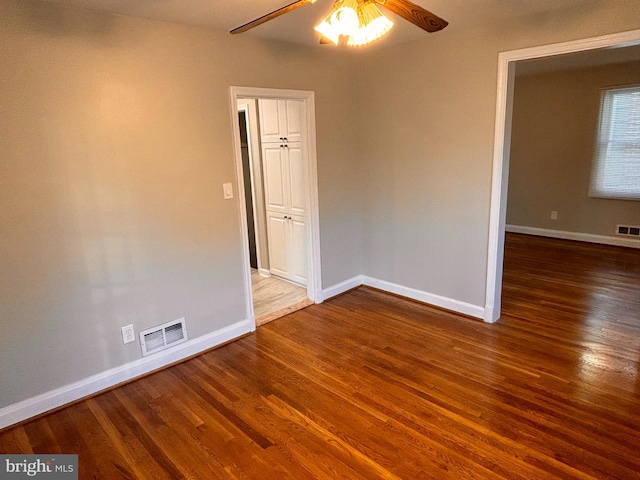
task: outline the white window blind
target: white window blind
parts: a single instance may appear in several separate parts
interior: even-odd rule
[[[602,93],[599,125],[595,155],[591,175],[590,196],[595,197],[640,200],[640,86],[604,90]]]

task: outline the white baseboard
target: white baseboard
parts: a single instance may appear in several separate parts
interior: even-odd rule
[[[330,298],[334,297],[359,286],[363,284],[363,279],[362,274],[339,283],[328,288],[323,290],[323,300],[326,300]]]
[[[640,248],[640,240],[629,238],[573,232],[571,232],[533,227],[514,225],[506,225],[505,231],[510,232],[554,238],[587,242],[601,244],[634,248]]]
[[[259,274],[264,277],[271,277],[271,274],[269,269],[261,268],[258,271]]]
[[[130,380],[224,343],[255,330],[255,321],[247,319],[206,335],[187,341],[172,348],[105,371],[73,383],[0,409],[0,429],[54,409]],[[366,285],[442,308],[485,320],[485,309],[479,306],[362,275],[359,275],[322,290],[323,299],[330,298],[362,285]]]
[[[483,320],[487,323],[496,323],[499,318],[500,317],[495,317],[495,308],[492,306],[485,306],[484,309],[484,316]]]
[[[359,275],[323,290],[324,298],[327,299],[336,296],[358,286],[363,285],[370,286],[388,292],[423,302],[432,305],[459,313],[479,318],[485,320],[485,310],[483,307],[474,305],[449,298],[411,288],[385,281],[362,275]]]
[[[477,318],[484,319],[485,312],[483,307],[464,302],[415,289],[365,276],[363,278],[363,284],[369,286],[419,301],[442,308],[466,315],[472,316]]]
[[[0,429],[14,424],[109,388],[120,383],[125,382],[219,345],[250,332],[253,324],[248,320],[243,320],[206,335],[182,343],[174,347],[120,366],[105,371],[73,383],[0,409]]]

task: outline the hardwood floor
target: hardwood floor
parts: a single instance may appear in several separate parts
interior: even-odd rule
[[[257,270],[252,269],[251,275],[254,310],[257,325],[262,325],[312,304],[315,303],[307,298],[307,292],[305,288],[279,278],[274,276],[268,277],[264,277],[259,274]]]
[[[376,479],[545,479],[640,478],[640,251],[508,235],[505,261],[504,318],[492,325],[362,287],[318,305],[313,305],[258,329],[254,334],[188,361],[0,434],[0,451],[7,453],[79,453],[81,478],[121,479]]]

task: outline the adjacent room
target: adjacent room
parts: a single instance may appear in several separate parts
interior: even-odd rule
[[[78,478],[431,479],[487,478],[540,479],[640,478],[640,240],[636,234],[640,221],[640,108],[633,107],[640,80],[640,3],[636,0],[477,0],[398,0],[236,1],[0,0],[0,469],[7,454],[53,461],[53,455],[78,455]],[[331,30],[351,21],[354,33]]]

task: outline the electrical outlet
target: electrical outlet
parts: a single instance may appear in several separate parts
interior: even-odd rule
[[[133,325],[129,325],[121,328],[122,332],[122,337],[124,345],[135,341],[135,336],[134,327]]]
[[[551,211],[551,216],[549,217],[553,220],[557,220],[558,218],[558,212],[556,211]]]

